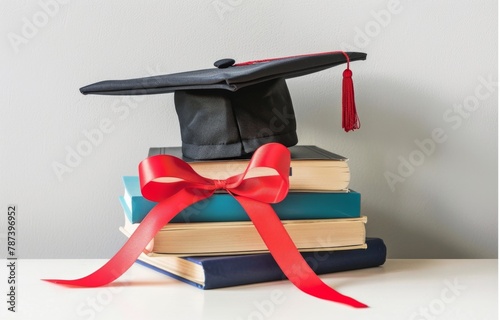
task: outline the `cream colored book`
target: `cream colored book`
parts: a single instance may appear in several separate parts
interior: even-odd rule
[[[207,255],[243,254],[268,252],[267,248],[251,221],[241,221],[239,222],[215,222],[193,223],[170,223],[163,227],[154,238],[149,250],[157,254],[170,254],[182,256]],[[361,246],[365,245],[367,217],[359,218],[335,219],[295,220],[282,220],[283,225],[294,242],[299,251],[324,251],[356,246]],[[124,230],[125,235],[133,233],[139,224],[132,224],[126,219]]]
[[[305,145],[290,147],[291,157],[291,165],[289,181],[291,191],[334,191],[347,190],[350,180],[350,170],[347,162],[347,158],[315,146]],[[208,161],[204,160],[195,160],[184,158],[183,159],[188,162],[197,173],[205,177],[215,179],[224,179],[230,176],[242,173],[248,164],[249,159],[235,159],[213,160]],[[149,156],[158,155],[170,155],[182,158],[181,147],[164,147],[162,148],[150,148],[149,152]],[[269,174],[267,172],[259,172],[255,171],[251,173],[255,175]],[[263,168],[265,171],[270,169]]]

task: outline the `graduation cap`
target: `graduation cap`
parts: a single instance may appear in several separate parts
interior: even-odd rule
[[[359,122],[355,109],[349,61],[366,60],[366,53],[338,51],[235,63],[234,59],[224,59],[214,62],[215,68],[134,79],[102,81],[80,88],[82,94],[121,95],[136,95],[174,93],[175,107],[180,123],[183,156],[194,159],[212,159],[242,157],[250,154],[263,144],[271,142],[279,142],[289,147],[297,144],[296,123],[291,99],[285,79],[302,76],[346,63],[348,68],[344,71],[343,90],[343,128],[347,131],[359,128]]]

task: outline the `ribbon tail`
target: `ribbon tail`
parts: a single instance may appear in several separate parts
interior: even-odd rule
[[[100,269],[85,277],[73,280],[47,279],[42,279],[45,281],[58,284],[80,287],[98,287],[109,283],[115,280],[129,269],[141,254],[146,246],[154,237],[158,231],[182,210],[192,204],[202,200],[211,195],[206,193],[197,195],[189,192],[184,189],[180,191],[168,199],[161,202],[154,207],[143,220],[139,226],[120,250],[105,264]]]
[[[270,252],[281,269],[290,281],[298,288],[304,292],[315,297],[341,303],[358,308],[366,308],[368,306],[350,297],[343,295],[327,285],[318,277],[306,262],[298,250],[271,206],[269,204],[256,201],[245,197],[235,196],[249,216]]]

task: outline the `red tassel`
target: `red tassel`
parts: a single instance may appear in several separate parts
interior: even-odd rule
[[[346,56],[347,62],[347,69],[343,73],[342,98],[342,125],[343,129],[347,132],[360,128],[360,122],[356,110],[354,95],[354,91],[352,77],[352,72],[349,68],[349,59],[346,53],[343,54]]]

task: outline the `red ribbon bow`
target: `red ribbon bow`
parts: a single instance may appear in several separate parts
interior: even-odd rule
[[[276,203],[284,199],[288,192],[289,184],[288,179],[290,163],[290,154],[287,148],[277,143],[269,143],[256,150],[245,171],[241,174],[230,177],[225,180],[213,180],[200,176],[186,162],[173,156],[159,155],[144,159],[139,166],[141,190],[145,198],[159,203],[151,210],[125,244],[104,266],[88,276],[73,280],[44,280],[54,283],[83,287],[98,287],[112,282],[129,269],[158,231],[182,210],[195,203],[209,197],[217,190],[222,189],[233,195],[246,211],[273,257],[288,279],[301,290],[315,297],[342,303],[359,308],[368,306],[339,293],[322,282],[302,257],[269,203]],[[273,169],[276,174],[252,177],[246,177],[254,169],[263,167]]]

